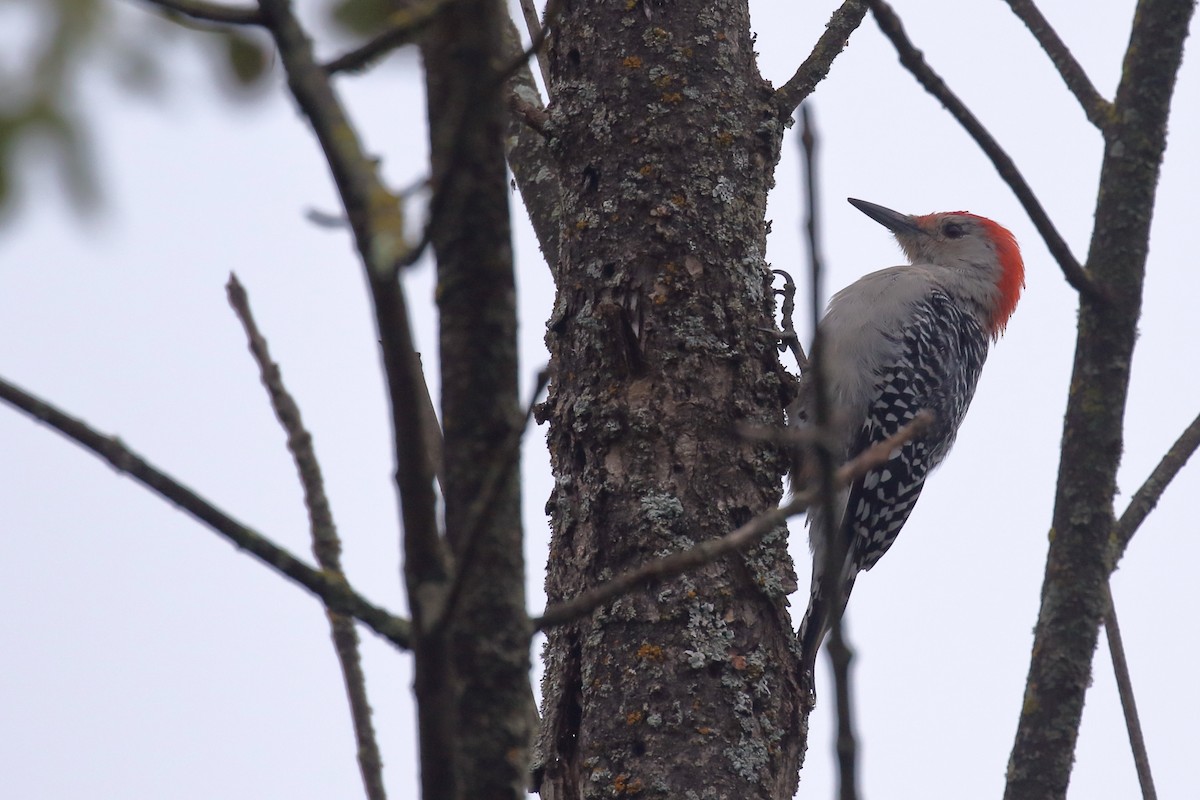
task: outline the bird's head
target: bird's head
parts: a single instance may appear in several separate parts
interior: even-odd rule
[[[995,337],[1000,334],[1014,311],[1024,285],[1024,267],[1018,244],[1010,231],[990,219],[963,211],[935,213],[923,215],[906,215],[873,203],[851,198],[849,202],[868,216],[891,230],[912,264],[931,264],[971,272],[982,270],[996,290],[991,315],[991,332]]]

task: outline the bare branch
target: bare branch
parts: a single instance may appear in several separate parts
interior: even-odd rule
[[[531,43],[509,65],[501,70],[499,74],[501,84],[507,82],[518,70],[528,67],[528,61],[540,52],[551,29],[561,12],[561,0],[547,0],[542,24],[534,31],[530,31]],[[548,69],[542,67],[547,89],[549,92],[549,74]],[[543,63],[539,60],[539,67]]]
[[[546,35],[541,33],[542,29],[533,0],[520,0],[520,6],[527,31],[531,41],[536,41],[539,35]],[[550,78],[548,66],[540,52],[535,55],[547,94],[550,90]]]
[[[1137,530],[1157,504],[1166,488],[1200,446],[1200,416],[1199,414],[1181,434],[1142,485],[1134,494],[1126,509],[1117,522],[1115,529],[1116,549],[1112,565],[1114,569]]]
[[[202,0],[143,0],[141,1],[170,13],[179,14],[194,20],[231,25],[261,25],[265,22],[259,9],[250,7],[227,6]]]
[[[268,393],[272,408],[288,438],[287,445],[297,467],[312,528],[314,555],[322,568],[332,573],[343,574],[340,562],[341,545],[325,491],[320,467],[313,447],[311,434],[305,429],[298,406],[284,385],[279,367],[271,359],[267,343],[259,330],[251,312],[247,293],[235,274],[231,273],[226,288],[229,301],[246,333],[249,348],[260,371],[260,378]]]
[[[858,800],[857,777],[857,741],[854,733],[850,666],[854,658],[854,652],[845,639],[844,617],[835,620],[832,624],[826,649],[833,673],[836,697],[837,731],[836,750],[838,762],[839,784],[838,800]]]
[[[396,11],[389,15],[390,27],[357,48],[327,63],[323,68],[327,74],[332,75],[343,72],[360,73],[394,50],[414,42],[451,0],[427,0]]]
[[[314,569],[255,531],[241,524],[197,494],[150,464],[115,437],[106,436],[41,399],[0,378],[0,399],[59,432],[105,460],[117,471],[127,475],[209,527],[238,548],[247,552],[280,574],[311,592],[329,609],[355,618],[398,647],[406,649],[411,648],[411,627],[408,621],[372,604],[353,590],[344,579]]]
[[[545,127],[548,117],[543,99],[526,62],[509,76],[505,89],[509,99],[507,128],[505,137],[506,159],[519,188],[542,253],[552,271],[556,268],[559,258],[559,238],[562,230],[560,195],[560,167],[549,154]],[[505,60],[512,59],[514,64],[521,50],[520,37],[510,17],[502,21],[501,34]]]
[[[789,411],[791,417],[792,408],[809,415],[808,423],[821,434],[815,446],[806,450],[794,450],[790,478],[792,486],[816,486],[818,504],[809,521],[815,533],[829,545],[815,550],[822,552],[821,561],[814,555],[813,568],[815,594],[810,594],[808,606],[798,634],[801,650],[801,679],[809,682],[809,705],[815,701],[815,661],[823,639],[830,626],[844,610],[846,602],[830,598],[847,598],[853,584],[845,585],[842,567],[849,555],[850,541],[845,537],[833,534],[836,527],[834,459],[842,457],[839,447],[830,447],[824,439],[825,432],[829,431],[832,408],[823,367],[823,339],[820,322],[824,296],[824,272],[818,239],[817,210],[819,203],[816,173],[816,137],[808,109],[802,106],[802,134],[799,142],[803,155],[806,191],[806,235],[810,259],[810,310],[813,326],[809,369],[803,376],[798,395]]]
[[[998,173],[1014,193],[1039,232],[1069,284],[1087,298],[1097,300],[1102,298],[1100,290],[1074,256],[1012,160],[982,124],[925,61],[923,55],[908,38],[898,17],[889,5],[881,0],[870,0],[871,9],[880,28],[897,50],[901,62],[927,91],[936,97],[976,142],[992,162]]]
[[[1136,706],[1131,679],[1119,627],[1110,584],[1106,584],[1108,606],[1104,618],[1104,622],[1110,653],[1139,781],[1144,800],[1157,800],[1157,795],[1150,769],[1148,754]]]
[[[803,155],[806,210],[805,230],[811,272],[814,277],[814,297],[812,298],[814,317],[818,316],[819,306],[823,300],[819,286],[820,278],[823,274],[823,264],[819,236],[819,210],[817,164],[817,140],[814,125],[808,104],[800,105],[801,127],[800,143]]]
[[[284,385],[279,367],[271,359],[267,343],[258,328],[251,312],[247,292],[232,272],[227,285],[228,298],[246,333],[250,350],[259,368],[261,380],[268,393],[272,407],[287,435],[288,447],[296,464],[309,514],[314,556],[324,572],[345,581],[340,558],[341,546],[310,434],[304,426],[298,406]],[[371,712],[360,655],[358,634],[350,617],[330,611],[327,616],[335,649],[346,687],[357,744],[357,757],[368,800],[386,800],[381,758],[371,718]]]
[[[1195,10],[1195,0],[1139,0],[1114,101],[1115,109],[1105,142],[1088,263],[1089,277],[1107,293],[1107,303],[1080,303],[1077,345],[1064,425],[1050,541],[1024,696],[1006,777],[1005,800],[1066,796],[1100,629],[1108,604],[1107,585],[1113,562],[1114,501],[1121,454],[1125,447],[1124,420],[1149,248],[1150,231],[1172,102],[1190,22]]]
[[[265,23],[274,38],[295,100],[315,131],[329,165],[354,236],[356,246],[368,276],[389,394],[397,481],[403,521],[406,571],[414,571],[414,583],[428,587],[445,581],[450,569],[438,526],[434,485],[436,471],[430,445],[434,435],[429,393],[413,343],[405,297],[397,277],[397,267],[414,249],[405,239],[403,221],[396,199],[380,182],[375,162],[367,156],[327,73],[314,60],[312,44],[286,0],[260,0]],[[430,594],[409,592],[415,618],[420,622],[422,599],[433,600]]]
[[[834,60],[844,49],[850,36],[860,25],[868,7],[866,0],[847,0],[834,12],[810,54],[786,83],[775,92],[775,100],[780,118],[788,119],[795,110],[811,93],[819,82],[825,78]]]
[[[838,760],[839,800],[857,800],[857,745],[853,727],[851,676],[850,666],[854,654],[844,638],[843,609],[834,606],[829,620],[830,636],[827,648],[835,686],[837,728],[836,749]],[[820,346],[819,315],[824,298],[823,282],[824,266],[820,243],[818,158],[818,139],[810,104],[806,102],[800,105],[801,128],[800,143],[803,157],[806,217],[805,228],[811,275],[814,355]],[[821,520],[810,520],[811,525],[820,525],[822,519],[832,532],[835,525],[834,481],[832,477],[832,454],[839,451],[830,445],[829,406],[820,358],[802,367],[804,379],[812,382],[811,390],[815,393],[813,428],[798,430],[814,437],[816,446],[809,444],[809,451],[815,453],[822,473],[816,482],[820,492]],[[814,531],[813,536],[821,536],[832,544],[826,548],[825,564],[818,564],[814,557],[813,570],[821,569],[821,597],[840,597],[850,588],[836,585],[841,577],[840,565],[846,562],[848,545],[844,537]],[[803,679],[813,681],[810,690],[815,690],[815,677],[812,670],[820,643],[819,636],[812,651],[802,653]],[[814,598],[810,599],[806,620],[809,624],[825,625],[825,620],[807,620],[807,615],[813,612]],[[806,637],[800,637],[801,648],[807,645]],[[800,476],[793,476],[793,486],[798,482]],[[809,697],[815,700],[815,691]]]
[[[1101,131],[1106,129],[1111,119],[1113,105],[1098,92],[1081,66],[1032,0],[1006,0],[1013,12],[1021,19],[1050,58],[1070,91],[1074,94],[1089,120]]]
[[[605,603],[627,593],[645,582],[659,582],[712,562],[723,556],[748,546],[793,516],[803,511],[819,498],[819,490],[810,490],[796,494],[790,502],[759,515],[725,536],[700,543],[691,548],[651,561],[581,593],[570,600],[548,607],[541,616],[533,620],[535,630],[541,630],[577,619]],[[932,414],[922,411],[909,423],[892,436],[868,449],[838,469],[834,477],[834,488],[840,488],[888,460],[893,450],[924,432],[932,421]]]

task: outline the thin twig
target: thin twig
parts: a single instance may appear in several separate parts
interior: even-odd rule
[[[537,237],[539,247],[552,271],[557,268],[562,209],[561,204],[560,165],[548,151],[548,116],[543,98],[528,64],[512,73],[504,90],[511,99],[508,107],[512,112],[509,116],[504,139],[507,159]],[[520,35],[512,19],[507,18],[502,27],[503,60],[515,59],[522,47]],[[532,109],[529,113],[521,112],[522,108]]]
[[[796,493],[786,505],[764,512],[725,536],[705,541],[691,548],[651,561],[585,591],[570,600],[547,607],[541,616],[533,620],[534,630],[542,630],[571,621],[628,592],[645,582],[657,582],[671,578],[714,561],[723,556],[748,546],[767,533],[775,529],[789,518],[803,511],[818,498],[817,490]],[[869,471],[887,462],[893,450],[923,433],[933,419],[929,412],[920,412],[912,421],[886,440],[869,448],[836,471],[834,478],[834,489],[844,486]]]
[[[0,399],[59,432],[105,460],[119,472],[125,474],[206,525],[238,548],[247,552],[280,574],[311,592],[329,609],[355,618],[400,648],[411,648],[411,625],[408,621],[372,604],[356,592],[342,579],[314,569],[255,531],[241,524],[197,494],[150,464],[115,437],[106,436],[41,399],[0,378]]]
[[[816,170],[816,137],[808,107],[802,104],[800,108],[801,126],[801,134],[799,141],[802,159],[805,194],[805,220],[804,229],[808,252],[810,273],[810,311],[812,319],[814,342],[819,332],[819,325],[824,298],[824,289],[823,285],[824,273],[818,233],[819,229],[817,217],[819,213],[818,182]]]
[[[549,376],[548,369],[542,369],[537,374],[535,386],[527,406],[523,424],[512,431],[506,441],[494,451],[492,461],[486,472],[479,492],[467,512],[462,546],[456,554],[457,568],[440,616],[432,622],[432,627],[443,628],[452,621],[466,583],[464,576],[472,574],[471,566],[476,557],[477,545],[485,518],[491,514],[510,473],[519,463],[518,455],[523,436],[533,418],[537,402],[547,384]]]
[[[1002,179],[1007,183],[1028,215],[1060,267],[1068,283],[1082,295],[1092,300],[1102,300],[1102,292],[1081,265],[1055,227],[1015,164],[990,133],[925,61],[923,55],[908,38],[898,17],[889,5],[881,0],[870,0],[871,9],[880,28],[896,49],[901,62],[927,91],[939,100],[986,154]]]
[[[541,26],[535,32],[531,32],[531,44],[506,67],[499,72],[497,83],[502,84],[509,80],[518,70],[527,65],[528,61],[540,52],[551,29],[556,23],[562,7],[561,0],[547,0]],[[546,83],[547,94],[549,97],[549,74],[539,58],[539,67],[543,69],[543,76]]]
[[[1150,769],[1148,754],[1136,706],[1131,679],[1119,627],[1110,584],[1106,583],[1107,605],[1104,620],[1104,624],[1111,657],[1134,760],[1142,793],[1143,800],[1156,800],[1157,795]]]
[[[837,730],[836,748],[839,779],[839,800],[858,800],[857,780],[857,741],[854,729],[850,668],[855,655],[845,638],[844,617],[838,617],[832,624],[826,649],[831,664],[836,696]]]
[[[323,68],[328,75],[346,72],[355,73],[363,71],[394,50],[415,42],[451,0],[428,0],[394,12],[389,18],[393,25],[360,46],[325,64]]]
[[[835,604],[831,610],[830,639],[827,648],[833,670],[836,699],[837,729],[836,751],[838,756],[840,800],[857,800],[857,749],[853,729],[851,702],[853,693],[849,669],[853,653],[845,642],[840,599],[849,588],[839,585],[842,581],[841,566],[846,561],[849,542],[834,533],[840,529],[840,522],[834,514],[834,482],[830,479],[832,451],[828,446],[818,447],[818,462],[823,474],[820,478],[822,520],[828,533],[828,545],[826,549],[821,592]],[[803,155],[806,215],[805,229],[811,273],[812,310],[814,321],[814,354],[817,350],[819,312],[824,302],[824,265],[820,237],[819,213],[818,140],[810,103],[800,104],[801,129],[800,144]],[[828,435],[831,412],[820,359],[816,358],[809,371],[817,401],[815,405],[815,430]],[[817,653],[804,654],[811,664]]]
[[[823,264],[819,236],[819,209],[817,167],[817,144],[814,125],[811,118],[809,105],[805,103],[800,105],[801,129],[800,142],[803,166],[806,207],[805,236],[808,248],[811,282],[811,309],[814,324],[813,333],[815,341],[822,306],[824,301],[823,280]],[[806,358],[800,367],[802,373],[809,365]]]
[[[774,97],[779,116],[783,120],[789,119],[797,107],[809,96],[816,86],[828,73],[833,61],[844,49],[851,34],[859,27],[867,10],[867,0],[847,0],[833,13],[824,31],[808,56],[789,80],[775,92]]]
[[[819,502],[816,515],[810,515],[811,536],[823,538],[827,546],[814,549],[813,572],[818,577],[816,595],[811,597],[802,630],[802,679],[815,682],[814,667],[821,641],[831,623],[845,610],[841,598],[848,596],[850,586],[844,585],[843,566],[847,561],[850,541],[839,534],[839,515],[835,511],[834,467],[836,458],[843,458],[821,437],[815,447],[810,448],[804,456],[816,462],[816,471],[807,473],[809,480],[815,479]],[[824,273],[819,241],[817,219],[819,204],[816,165],[816,138],[808,108],[801,104],[802,131],[799,142],[803,158],[806,205],[805,233],[809,252],[811,313],[813,328],[810,365],[802,380],[810,382],[810,387],[801,391],[808,391],[811,401],[809,422],[817,432],[828,432],[833,412],[822,365],[823,338],[820,326],[821,311],[824,304]],[[810,685],[809,700],[815,700],[815,685]],[[801,483],[801,476],[793,476],[793,485]]]
[[[1181,434],[1142,485],[1133,495],[1126,509],[1117,522],[1115,528],[1116,549],[1112,565],[1114,569],[1133,536],[1149,514],[1155,507],[1167,487],[1200,446],[1200,416],[1199,414]]]
[[[1110,123],[1113,105],[1098,92],[1083,69],[1054,29],[1045,18],[1032,0],[1006,0],[1013,12],[1021,19],[1050,58],[1070,91],[1074,94],[1089,120],[1103,132]]]
[[[520,0],[520,6],[527,31],[531,41],[535,40],[543,28],[538,20],[538,14],[533,0]],[[536,58],[547,96],[550,97],[550,77],[548,64],[539,51]]]
[[[204,0],[141,0],[146,3],[160,8],[168,12],[179,14],[194,20],[231,25],[261,25],[265,22],[259,8],[235,6],[225,6],[218,3],[211,3]]]
[[[267,342],[260,332],[251,312],[247,292],[232,272],[227,285],[228,298],[246,333],[249,348],[260,371],[260,378],[267,391],[273,409],[287,436],[287,444],[298,471],[310,520],[313,553],[319,565],[327,574],[346,580],[340,558],[341,546],[310,432],[304,427],[299,407],[284,385],[279,367],[271,358]],[[327,612],[331,635],[347,691],[357,745],[357,757],[368,800],[387,800],[382,775],[382,763],[373,725],[360,653],[358,635],[352,619],[340,613]]]

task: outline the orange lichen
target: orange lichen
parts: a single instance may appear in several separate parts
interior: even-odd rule
[[[613,782],[613,786],[616,793],[633,795],[641,792],[643,788],[643,782],[639,778],[630,779],[626,774],[622,773],[617,775]]]
[[[638,56],[634,55],[625,57],[622,61],[622,66],[628,69],[640,69],[643,65],[643,60]]]
[[[636,654],[639,659],[644,660],[650,660],[659,661],[663,660],[663,647],[647,643],[640,646]]]

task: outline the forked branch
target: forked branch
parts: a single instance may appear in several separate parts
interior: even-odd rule
[[[390,26],[385,30],[358,47],[331,61],[323,67],[329,75],[345,72],[359,72],[369,67],[393,51],[406,45],[415,43],[420,34],[424,32],[451,0],[424,0],[392,14],[389,18]]]
[[[352,616],[397,646],[408,650],[411,646],[411,627],[408,621],[372,604],[352,589],[342,578],[314,569],[255,531],[240,523],[187,487],[179,483],[149,463],[115,437],[106,436],[43,400],[0,378],[0,399],[59,432],[105,460],[117,471],[127,475],[209,527],[239,549],[244,550],[280,574],[314,594],[332,611]]]
[[[330,167],[368,279],[388,386],[396,465],[396,481],[400,496],[406,554],[406,570],[417,573],[417,584],[438,584],[445,580],[449,568],[437,520],[434,443],[440,434],[430,413],[429,392],[413,342],[406,301],[396,271],[413,249],[405,237],[403,220],[395,198],[380,182],[375,161],[367,155],[325,70],[315,62],[311,41],[286,0],[260,0],[265,23],[275,42],[294,98],[315,132]]]
[[[267,343],[258,328],[251,311],[247,293],[235,275],[231,273],[227,286],[228,298],[246,333],[250,350],[257,365],[273,409],[287,436],[287,443],[298,471],[309,516],[313,553],[321,569],[331,576],[345,580],[340,558],[341,546],[310,433],[304,426],[299,407],[284,385],[279,367],[271,358]],[[361,660],[358,634],[351,617],[330,611],[327,615],[335,650],[346,687],[356,739],[359,767],[368,800],[385,800],[386,796],[382,774],[382,762],[374,730]]]
[[[812,93],[818,83],[826,77],[834,60],[844,49],[851,35],[860,25],[868,7],[866,0],[847,0],[833,13],[827,26],[810,53],[791,78],[774,93],[780,119],[788,119],[799,105]]]
[[[1112,567],[1116,566],[1136,531],[1156,505],[1167,487],[1200,446],[1200,416],[1199,414],[1181,434],[1142,485],[1134,494],[1126,509],[1117,522],[1115,531],[1116,547]]]
[[[1102,132],[1109,126],[1113,107],[1096,89],[1081,66],[1054,29],[1045,18],[1032,0],[1005,0],[1014,13],[1021,19],[1050,58],[1070,91],[1074,94],[1089,120]]]
[[[916,48],[906,34],[899,18],[888,4],[882,0],[870,0],[871,10],[881,30],[897,50],[902,65],[910,71],[927,92],[936,97],[975,141],[991,161],[1002,179],[1009,185],[1058,263],[1068,283],[1084,296],[1093,299],[1101,299],[1101,293],[1074,255],[1051,221],[1035,195],[1012,160],[989,132],[928,64],[920,50]]]

